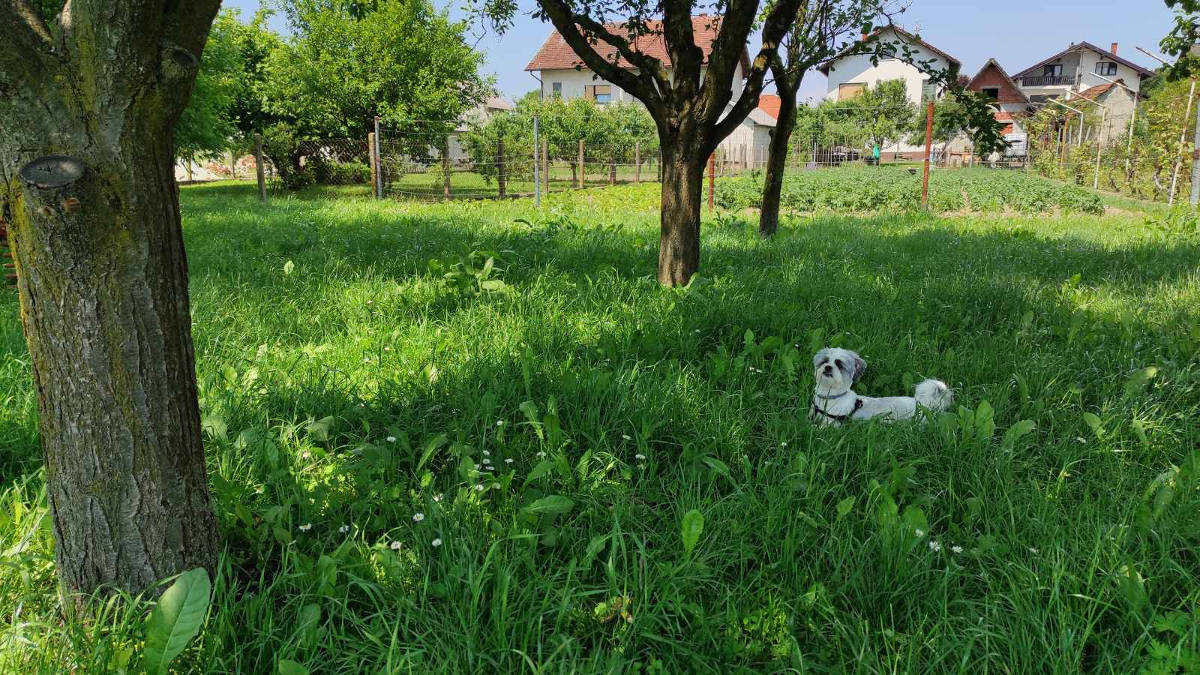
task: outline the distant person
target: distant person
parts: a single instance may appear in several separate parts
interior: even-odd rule
[[[873,158],[873,162],[876,166],[880,164],[881,154],[881,149],[879,143],[874,143],[872,154]]]

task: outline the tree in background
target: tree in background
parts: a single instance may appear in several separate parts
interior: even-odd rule
[[[295,35],[269,52],[262,64],[262,79],[257,87],[269,125],[264,128],[266,149],[285,183],[296,188],[311,180],[300,164],[301,139],[365,138],[375,115],[401,134],[397,138],[410,141],[406,150],[414,154],[428,151],[431,139],[444,138],[464,112],[485,99],[492,90],[491,83],[478,74],[482,56],[467,43],[466,23],[451,21],[445,11],[437,11],[429,0],[380,0],[370,3],[354,3],[354,12],[346,11],[345,3],[314,0],[290,0],[285,7]]]
[[[870,54],[877,56],[891,48],[878,40],[878,31],[872,31],[871,26],[878,19],[888,17],[892,12],[882,0],[806,0],[801,3],[794,22],[785,35],[780,50],[773,54],[771,72],[781,102],[775,129],[771,137],[764,181],[764,188],[759,224],[759,235],[769,236],[777,230],[783,178],[792,135],[797,121],[797,94],[805,73],[813,67],[837,54]],[[860,39],[859,32],[868,33],[868,39]]]
[[[686,285],[699,268],[701,195],[705,163],[718,146],[757,106],[766,73],[778,44],[794,21],[802,0],[779,0],[769,5],[758,24],[760,0],[724,0],[708,3],[686,2],[648,3],[637,0],[539,0],[535,16],[550,21],[587,68],[641,101],[654,119],[659,138],[662,168],[658,281],[665,286]],[[499,29],[507,28],[519,7],[510,0],[477,0],[476,6]],[[706,18],[717,35],[706,58],[695,42],[693,16],[708,9],[722,14]],[[763,38],[741,82],[733,81],[751,32],[759,24]],[[638,48],[657,41],[665,47],[671,66]],[[628,68],[596,51],[599,44],[633,67]],[[619,18],[619,23],[604,23],[611,17]]]
[[[181,116],[175,132],[176,157],[187,160],[190,179],[191,164],[196,158],[214,156],[228,149],[236,134],[233,115],[235,101],[244,76],[245,66],[236,38],[240,25],[235,12],[227,10],[220,13],[214,22],[203,54],[190,101]]]
[[[975,156],[986,157],[996,152],[1003,152],[1009,145],[1002,135],[1003,123],[996,121],[991,107],[992,102],[980,93],[956,87],[934,102],[932,143],[942,143],[944,153],[949,143],[964,133],[969,137]],[[925,144],[925,116],[916,116],[911,129],[911,142],[920,145]]]
[[[1165,0],[1166,6],[1175,10],[1174,23],[1170,32],[1160,43],[1160,48],[1167,54],[1176,58],[1176,61],[1165,69],[1166,78],[1173,80],[1200,75],[1200,54],[1193,51],[1200,39],[1200,0]]]
[[[219,548],[201,438],[185,257],[174,171],[174,130],[189,98],[219,1],[163,2],[124,0],[62,3],[40,2],[36,11],[24,0],[0,0],[0,201],[8,204],[23,321],[38,404],[39,428],[59,579],[66,592],[147,591],[163,578],[197,567],[213,568]]]

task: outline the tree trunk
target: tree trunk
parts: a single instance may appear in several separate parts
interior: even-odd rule
[[[84,164],[83,178],[62,188],[42,188],[22,181],[13,233],[24,325],[37,395],[49,502],[56,538],[55,554],[60,578],[66,590],[90,591],[108,585],[137,592],[165,577],[196,567],[213,568],[217,553],[217,533],[208,488],[199,419],[184,250],[170,135],[137,127],[125,133],[114,147],[97,147],[93,138],[77,138],[75,154]]]
[[[662,143],[662,172],[660,247],[657,277],[662,286],[685,286],[700,267],[700,219],[704,170],[706,154],[695,147],[699,145],[680,141]]]
[[[780,86],[780,107],[776,127],[770,141],[760,213],[759,234],[764,237],[771,237],[778,229],[781,194],[785,171],[789,141],[794,129],[796,118],[795,94],[788,95]]]
[[[156,581],[195,567],[214,568],[219,546],[201,440],[184,250],[175,173],[173,129],[189,97],[209,27],[219,5],[215,0],[157,4],[136,0],[107,0],[102,6],[76,2],[59,15],[52,34],[37,17],[0,2],[0,23],[8,41],[0,50],[0,171],[0,199],[9,201],[13,218],[10,236],[17,268],[22,320],[38,404],[40,438],[59,578],[66,593],[123,590],[134,594],[153,589]]]

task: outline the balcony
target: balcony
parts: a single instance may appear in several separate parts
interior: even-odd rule
[[[1074,76],[1024,76],[1019,78],[1021,87],[1069,86],[1074,86],[1076,79]]]

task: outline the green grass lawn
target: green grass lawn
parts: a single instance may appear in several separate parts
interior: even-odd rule
[[[206,627],[175,664],[182,671],[277,673],[283,659],[320,673],[379,672],[1012,672],[1172,672],[1200,666],[1200,236],[1132,202],[1112,203],[1108,215],[931,215],[915,212],[790,217],[772,241],[758,239],[750,215],[705,216],[702,277],[688,289],[665,290],[653,280],[658,240],[655,184],[554,194],[539,213],[528,201],[433,204],[290,198],[258,204],[249,185],[182,188],[202,413],[213,489],[226,547]],[[0,670],[10,672],[110,671],[139,665],[145,603],[109,602],[86,620],[65,620],[58,604],[28,365],[13,293],[0,295]],[[958,409],[925,425],[864,424],[820,430],[807,423],[811,353],[824,344],[856,348],[870,363],[857,391],[870,395],[906,394],[921,376],[940,377],[956,389]],[[680,528],[693,509],[704,523],[689,551]]]

